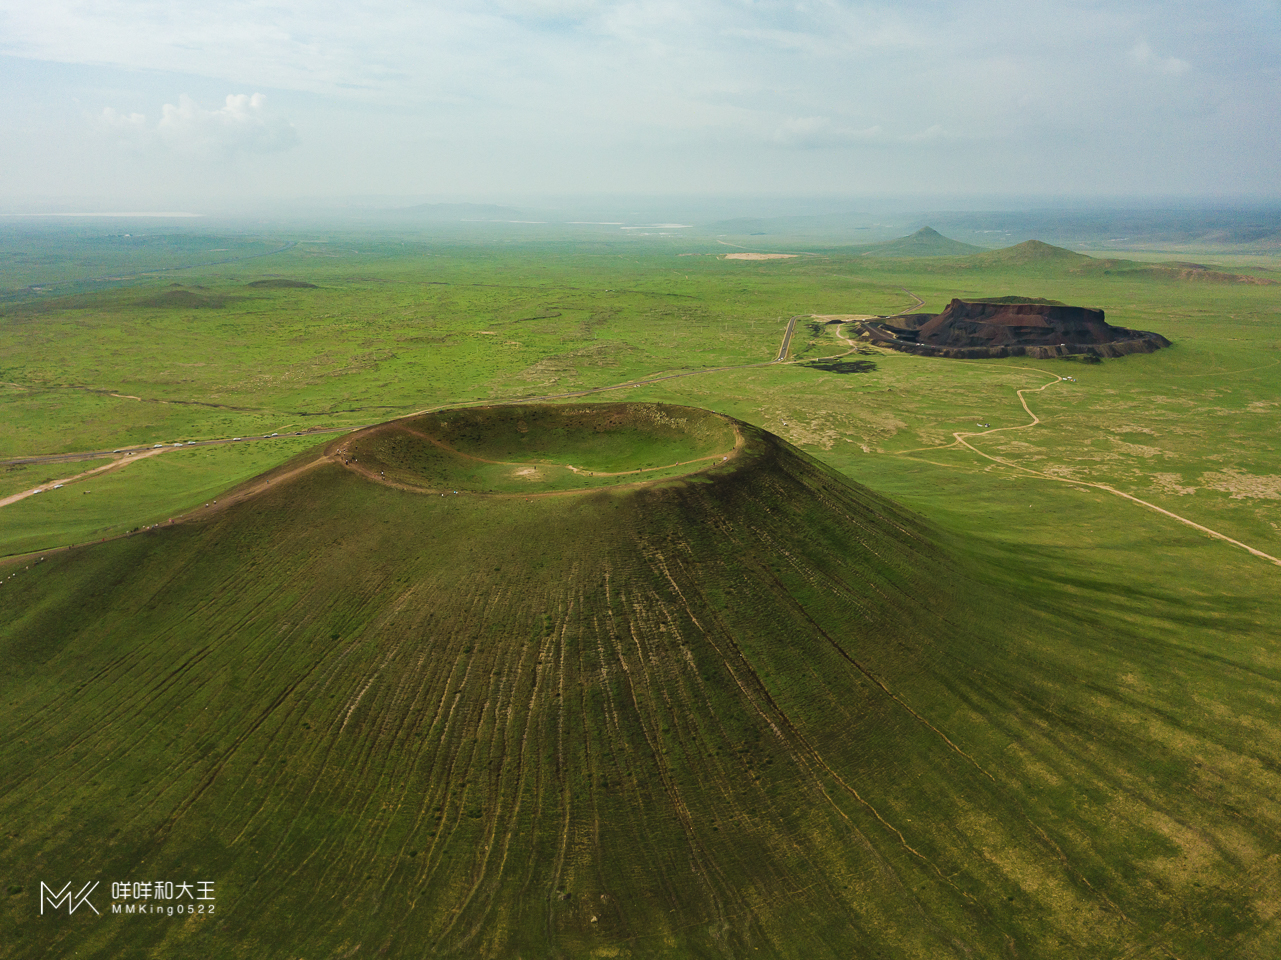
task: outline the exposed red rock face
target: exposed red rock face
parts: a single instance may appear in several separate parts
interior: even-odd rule
[[[1022,304],[973,303],[954,299],[943,313],[931,318],[918,328],[918,342],[954,347],[1075,343],[1106,343],[1115,339],[1115,330],[1106,324],[1103,311],[1081,307]]]
[[[1115,356],[1136,352],[1150,352],[1171,343],[1158,334],[1107,325],[1103,310],[1044,303],[969,302],[954,298],[942,314],[903,315],[865,323],[865,331],[878,343],[915,353],[953,357],[992,357],[1020,355],[1046,357],[1080,354]]]

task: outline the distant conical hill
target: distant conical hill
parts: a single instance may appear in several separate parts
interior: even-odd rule
[[[1100,956],[1155,935],[1175,951],[1200,941],[1209,892],[1172,881],[1156,852],[1124,856],[1155,829],[1217,806],[1186,791],[1155,817],[1151,792],[1178,773],[1171,759],[1114,789],[1107,778],[1135,761],[1147,723],[1074,707],[1078,675],[1065,665],[1091,644],[966,574],[929,525],[760,429],[706,411],[650,404],[501,407],[434,413],[354,434],[272,473],[194,520],[46,558],[5,581],[0,599],[0,823],[0,869],[9,884],[3,957],[96,956],[825,957]],[[38,883],[99,882],[94,909],[56,917],[36,912]],[[157,899],[153,883],[211,883],[215,902]],[[1108,670],[1125,669],[1109,636]]]
[[[982,252],[971,258],[976,262],[1016,266],[1028,264],[1049,264],[1078,265],[1092,260],[1089,256],[1036,240],[1029,240],[1010,247]]]
[[[1038,240],[1027,240],[1021,243],[998,250],[985,250],[966,259],[967,263],[979,267],[1026,267],[1071,268],[1094,262],[1094,258]]]
[[[862,255],[872,257],[948,257],[984,253],[984,248],[961,242],[944,236],[929,226],[925,226],[908,236],[877,244]]]

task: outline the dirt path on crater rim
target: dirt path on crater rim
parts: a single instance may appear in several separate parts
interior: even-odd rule
[[[969,442],[974,438],[1002,432],[1031,429],[1042,422],[1030,407],[1024,393],[1038,393],[1066,379],[1036,368],[1015,367],[1055,378],[1038,388],[1021,388],[1015,391],[1021,405],[1031,419],[1029,423],[977,432],[955,431],[953,443],[902,451],[897,455],[932,463],[910,454],[962,447],[984,459],[1037,478],[1101,491],[1127,500],[1281,567],[1281,559],[1220,532],[1106,484],[1055,476],[984,452]],[[849,350],[826,359],[836,359],[857,351],[858,346],[843,333],[845,323],[867,318],[862,315],[797,315],[789,319],[778,355],[772,360],[746,364],[730,365],[636,379],[616,384],[563,393],[495,401],[481,406],[507,406],[583,397],[611,391],[637,388],[674,379],[782,364],[802,363],[787,358],[796,321],[807,316],[830,321],[839,319],[835,335],[849,346]],[[252,497],[274,485],[333,460],[328,448],[318,458],[282,474],[269,474],[260,481],[253,481],[232,490],[220,500],[179,514],[142,529],[151,529],[200,518]],[[580,495],[607,490],[633,489],[664,481],[644,481],[579,490],[500,494],[467,494],[474,496],[521,498]],[[69,483],[124,466],[131,462],[178,448],[166,446],[140,452],[56,483]],[[131,532],[109,537],[1,558],[0,566],[79,546],[132,536]],[[425,414],[466,406],[479,406],[473,401],[455,401],[414,412],[389,422],[405,421]],[[28,491],[0,500],[1,508],[42,490],[51,489],[51,485],[42,485],[36,490]],[[414,492],[425,493],[425,489],[396,484],[361,470],[363,475],[377,482]],[[376,424],[353,428],[338,428],[309,431],[355,433],[383,425]],[[744,442],[736,427],[736,447],[724,460],[735,458]],[[924,305],[924,299],[903,288],[916,302],[914,308]],[[666,469],[685,464],[679,463],[635,472]],[[718,464],[713,463],[698,472],[710,469]],[[234,442],[219,440],[204,444]],[[963,360],[949,360],[954,363],[967,363]]]

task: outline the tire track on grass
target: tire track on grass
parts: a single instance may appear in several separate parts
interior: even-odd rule
[[[775,734],[797,762],[805,768],[821,794],[884,866],[889,866],[853,822],[851,818],[831,796],[816,773],[816,767],[826,771],[828,777],[866,809],[890,832],[895,835],[903,848],[932,868],[941,879],[967,899],[973,899],[953,883],[934,862],[910,845],[903,834],[889,822],[851,785],[832,768],[777,704],[761,682],[732,636],[726,634],[725,641],[736,655],[731,660],[708,630],[693,615],[688,602],[663,561],[659,556],[659,565],[685,606],[687,614],[716,652],[746,701]],[[742,665],[750,676],[756,680],[753,693],[734,667],[736,662]],[[768,705],[768,713],[762,704]]]
[[[507,853],[523,794],[524,776],[523,753],[514,775],[516,780],[512,813],[506,818],[507,832],[500,845],[498,834],[504,808],[503,779],[508,767],[506,760],[512,752],[513,721],[515,705],[515,686],[505,669],[498,672],[498,699],[492,711],[492,729],[488,754],[490,774],[489,811],[484,823],[485,839],[479,863],[473,860],[474,875],[470,888],[457,906],[448,928],[452,928],[478,897],[486,898],[490,905],[501,881]],[[488,914],[490,907],[485,907],[471,929],[454,946],[458,948],[470,942],[476,937]],[[491,881],[489,872],[496,846],[502,846],[498,866]],[[491,672],[490,688],[491,694],[481,713],[489,713],[489,703],[493,700],[494,680]],[[522,670],[528,653],[528,645],[524,645],[518,665]],[[487,885],[491,886],[487,898],[481,890]],[[507,687],[512,687],[511,694],[506,693]]]
[[[315,775],[310,778],[308,789],[297,807],[299,811],[306,810],[312,798],[322,783],[326,783],[325,773],[334,748],[340,741],[336,735],[319,739],[306,755],[307,761],[299,764],[305,768],[318,767]],[[270,786],[263,793],[257,805],[244,820],[241,829],[230,845],[234,845],[244,840],[256,820],[267,811],[271,803],[273,795],[277,796],[276,809],[284,807],[285,798]],[[347,656],[356,647],[354,642],[336,655],[319,678],[312,700],[318,700],[334,679]],[[299,820],[299,816],[294,816],[289,821],[288,828],[278,837],[271,855],[261,864],[260,873],[264,874],[279,858]],[[240,788],[249,789],[246,777],[240,787],[229,796],[227,802],[227,808],[241,808],[236,799]],[[318,851],[318,846],[301,859],[300,868]],[[251,889],[258,882],[254,879]],[[312,760],[318,756],[319,761]]]
[[[112,662],[123,670],[110,681],[111,686],[99,697],[114,705],[114,710],[105,716],[101,725],[92,731],[84,731],[61,751],[60,755],[87,745],[105,731],[112,731],[117,725],[131,722],[136,725],[140,717],[151,715],[168,716],[161,708],[168,699],[169,684],[164,677],[156,678],[145,668],[150,651],[136,648]],[[190,556],[185,563],[170,569],[165,580],[154,586],[144,603],[155,605],[155,600],[197,560]],[[196,689],[200,689],[218,678],[216,674],[201,681]],[[75,698],[86,684],[82,684],[65,696]],[[190,621],[196,617],[194,612],[182,617],[179,623]],[[166,628],[165,635],[173,634],[177,629],[176,624]],[[162,640],[152,645],[158,649],[168,649]],[[148,731],[161,725],[160,720],[147,727]],[[120,694],[105,695],[113,690],[123,690]],[[140,672],[141,676],[134,678],[135,672]],[[193,760],[192,767],[199,764]]]
[[[320,664],[316,663],[303,675],[283,689],[251,723],[249,727],[240,733],[209,772],[200,781],[198,786],[179,806],[170,817],[155,830],[156,842],[162,843],[172,829],[195,804],[205,792],[219,777],[222,771],[235,755],[239,748],[258,730],[301,684],[305,682]]]
[[[941,730],[914,709],[908,703],[895,693],[875,674],[847,652],[840,643],[819,624],[800,603],[793,598],[792,593],[771,570],[763,568],[761,572],[775,583],[777,594],[786,599],[790,607],[803,618],[818,635],[822,637],[841,658],[856,669],[895,703],[944,742],[954,752],[963,758],[984,776],[995,783],[995,778],[968,753],[959,746]],[[849,588],[829,576],[827,588],[830,592],[841,594],[847,593]],[[869,611],[862,611],[870,623],[873,619]],[[889,597],[881,592],[882,598],[889,602]],[[868,580],[864,585],[877,587]],[[839,591],[834,588],[837,583],[841,586]]]
[[[542,648],[541,644],[532,651],[536,661],[532,667],[533,678],[528,697],[524,704],[522,730],[517,758],[514,787],[512,791],[515,798],[510,814],[506,819],[507,829],[501,844],[501,855],[495,874],[494,884],[488,899],[490,911],[505,871],[515,831],[526,790],[526,780],[531,766],[528,757],[529,732],[540,715],[539,696],[541,690],[542,672],[537,667]],[[516,728],[515,717],[516,700],[514,694],[509,704],[505,733],[509,738],[505,744],[504,759],[510,752],[510,737]],[[464,943],[472,941],[479,935],[481,924],[479,920],[465,939]],[[502,811],[501,807],[494,812],[495,832]],[[507,791],[499,789],[495,791],[501,802]],[[506,772],[506,764],[501,764],[499,777]]]
[[[333,754],[342,742],[335,732],[324,739],[324,754],[318,771],[311,781],[301,807],[306,808],[322,783],[327,783],[326,772],[330,766]],[[286,875],[286,882],[297,876],[313,858],[327,850],[327,844],[314,844],[299,859],[296,867]],[[448,682],[440,685],[440,696],[436,703],[436,710],[427,729],[434,727],[448,699],[449,686]],[[414,754],[415,767],[424,753],[428,753],[428,763],[433,764],[439,759],[432,743],[426,741]],[[417,834],[424,812],[438,796],[429,792],[419,803],[419,815],[410,836]],[[341,661],[337,662],[318,693],[323,691],[337,676]],[[451,674],[457,665],[457,658],[441,658],[449,667]],[[354,643],[339,655],[340,661],[355,647]],[[416,893],[409,899],[409,909],[412,910],[417,900]],[[432,688],[428,681],[420,686],[424,692]],[[419,659],[420,666],[427,657],[426,651]],[[428,857],[424,857],[424,865],[420,870],[426,869]],[[314,892],[309,902],[313,902],[318,894]],[[282,842],[280,856],[284,852]],[[278,858],[274,854],[271,862]],[[314,890],[322,889],[319,884]]]
[[[629,624],[629,632],[637,648],[640,674],[648,696],[649,709],[645,710],[638,692],[638,683],[623,647],[623,640],[611,598],[607,597],[607,610],[610,622],[608,633],[616,661],[626,677],[632,713],[637,719],[650,754],[654,761],[669,804],[676,814],[686,836],[686,842],[695,865],[716,908],[718,921],[724,921],[724,909],[718,889],[711,881],[714,875],[722,887],[728,886],[728,880],[699,837],[694,825],[695,819],[681,792],[673,769],[662,746],[661,737],[662,723],[653,710],[658,699],[653,686],[653,680],[645,666],[639,639],[635,635],[634,624]]]
[[[556,699],[557,745],[555,779],[560,785],[562,819],[559,843],[550,880],[551,890],[545,917],[545,931],[548,943],[554,941],[554,908],[556,892],[561,889],[561,881],[567,855],[571,825],[571,793],[566,776],[568,765],[566,749],[566,713],[565,709],[567,634],[569,619],[574,607],[574,597],[566,593],[566,602],[557,634],[557,644],[559,651],[559,664],[557,673],[558,689]],[[571,583],[577,581],[578,562],[571,569]]]

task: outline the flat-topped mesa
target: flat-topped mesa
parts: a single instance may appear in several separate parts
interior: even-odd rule
[[[1170,346],[1170,342],[1158,334],[1108,325],[1103,310],[1048,302],[1009,302],[1015,299],[992,301],[966,301],[956,298],[941,314],[909,314],[866,323],[865,331],[874,342],[910,353],[958,358],[1025,356],[1044,358],[1077,354],[1112,357]]]
[[[918,330],[918,341],[941,346],[991,346],[1021,344],[1028,345],[1037,344],[1056,345],[1061,343],[1086,344],[1108,343],[1115,339],[1116,330],[1107,324],[1102,310],[1075,306],[1022,303],[969,302],[954,298],[943,313],[930,317]]]

